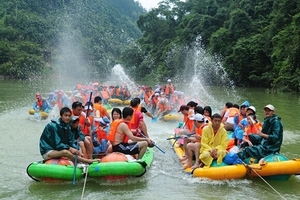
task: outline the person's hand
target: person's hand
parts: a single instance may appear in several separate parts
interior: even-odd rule
[[[78,151],[78,150],[72,147],[70,147],[69,150],[72,154],[76,155],[77,153],[77,156],[79,152]]]
[[[247,141],[247,142],[249,146],[253,146],[252,142],[251,141]]]
[[[217,152],[217,148],[216,150],[215,148],[211,150],[211,156],[215,159],[219,158],[218,157]]]
[[[147,138],[148,147],[154,147],[155,142],[153,141],[149,138]]]

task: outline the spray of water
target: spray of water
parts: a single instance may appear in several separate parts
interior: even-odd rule
[[[122,84],[122,83],[126,85],[131,94],[134,94],[136,91],[137,90],[136,85],[132,80],[124,71],[123,67],[119,64],[115,65],[112,69],[113,77],[117,78],[118,82]],[[116,80],[115,78],[114,80]],[[118,84],[117,82],[116,84]]]
[[[219,59],[209,54],[202,46],[201,41],[201,37],[198,37],[195,42],[192,48],[189,49],[186,66],[184,75],[190,78],[185,79],[188,80],[185,85],[186,91],[184,91],[190,98],[190,100],[197,99],[200,101],[200,105],[208,105],[218,109],[219,111],[227,101],[235,102],[239,101],[239,97],[236,93],[235,86],[232,80],[230,80],[228,76]]]

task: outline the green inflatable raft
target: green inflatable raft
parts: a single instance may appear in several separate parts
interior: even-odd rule
[[[154,153],[152,148],[148,148],[142,159],[140,160],[133,159],[131,156],[120,153],[112,153],[102,158],[101,162],[97,163],[93,163],[87,166],[87,171],[88,177],[120,176],[134,176],[138,177],[143,175],[146,173],[146,169],[150,166],[152,162],[154,157]],[[75,171],[76,175],[76,180],[84,179],[84,166],[86,166],[82,164],[78,164],[76,170],[74,170],[74,163],[66,158],[59,158],[57,159],[52,159],[45,161],[34,162],[30,164],[27,168],[27,173],[29,177],[36,181],[62,180],[69,181],[73,180]]]

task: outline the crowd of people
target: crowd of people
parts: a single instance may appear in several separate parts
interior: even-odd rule
[[[185,168],[211,167],[213,160],[217,160],[217,164],[221,164],[226,156],[230,153],[236,154],[237,159],[226,164],[240,163],[249,158],[262,162],[264,157],[274,154],[279,153],[283,138],[283,126],[280,118],[275,113],[275,107],[269,103],[263,108],[265,117],[263,123],[259,122],[256,117],[256,107],[250,106],[247,100],[239,106],[230,102],[226,102],[224,109],[219,113],[211,114],[211,108],[205,110],[195,102],[191,101],[186,105],[182,105],[178,112],[182,113],[184,117],[183,125],[179,129],[176,134],[182,137],[182,142],[178,140],[176,145],[182,146],[184,153],[183,157],[180,159]],[[228,139],[228,131],[233,131],[232,139]],[[193,156],[196,158],[193,163]]]
[[[119,152],[132,155],[140,160],[148,147],[153,147],[154,143],[150,138],[144,118],[143,113],[151,118],[162,117],[171,112],[182,112],[183,118],[182,126],[178,127],[176,134],[182,137],[177,141],[176,145],[182,146],[185,155],[180,159],[186,168],[209,167],[215,159],[219,165],[229,152],[234,153],[242,160],[249,158],[261,159],[268,155],[279,153],[283,136],[283,126],[280,119],[275,113],[275,107],[270,104],[263,108],[265,116],[263,123],[259,122],[256,117],[256,108],[247,101],[240,105],[227,102],[222,112],[213,114],[210,106],[199,106],[200,101],[192,100],[187,103],[183,92],[177,91],[169,78],[165,86],[156,85],[154,90],[150,87],[137,85],[134,94],[131,94],[125,84],[114,86],[108,86],[96,82],[85,85],[77,84],[72,92],[64,92],[60,90],[50,93],[48,98],[44,99],[40,94],[36,94],[36,101],[33,108],[49,112],[53,106],[57,105],[60,111],[60,119],[52,120],[45,128],[40,139],[40,153],[44,159],[54,158],[64,156],[72,160],[78,155],[79,161],[89,163],[97,161],[96,157],[112,152]],[[130,107],[125,107],[122,111],[118,108],[113,108],[110,115],[104,106],[110,98],[130,99]],[[227,131],[233,131],[232,139],[228,140]]]

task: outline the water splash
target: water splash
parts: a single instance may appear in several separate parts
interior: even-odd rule
[[[186,77],[190,76],[190,82],[186,82],[187,94],[191,99],[198,99],[201,106],[208,105],[214,107],[218,109],[222,109],[227,101],[235,102],[239,101],[239,97],[236,92],[234,82],[231,80],[229,78],[219,59],[215,56],[210,55],[202,46],[201,41],[201,37],[198,37],[195,42],[193,46],[189,51],[187,58],[187,62],[185,71]]]
[[[137,91],[137,87],[136,85],[131,79],[124,71],[123,67],[119,64],[115,65],[112,69],[112,73],[116,75],[121,84],[122,84],[126,85],[131,94],[133,94]]]

